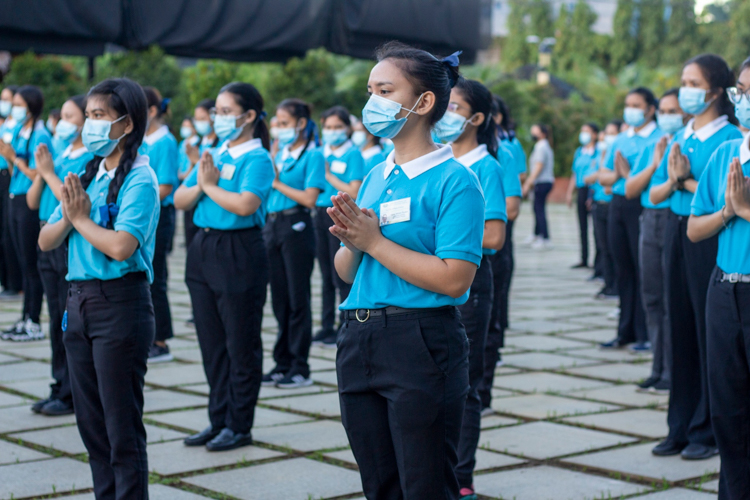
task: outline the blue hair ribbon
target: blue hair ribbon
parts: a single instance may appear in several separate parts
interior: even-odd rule
[[[161,102],[161,112],[163,113],[167,111],[167,108],[170,102],[171,102],[171,98],[163,98]]]
[[[261,111],[260,116],[259,114],[259,119],[262,120],[267,116],[267,115],[266,111]]]
[[[104,228],[110,228],[114,225],[114,220],[119,212],[119,206],[114,203],[109,203],[109,204],[99,207],[100,220],[101,221],[97,224]]]
[[[459,66],[459,58],[458,56],[462,54],[462,51],[457,51],[452,54],[448,56],[443,58],[441,61],[442,63],[455,68]]]

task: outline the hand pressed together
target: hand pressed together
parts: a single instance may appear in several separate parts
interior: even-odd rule
[[[54,173],[54,165],[53,161],[52,156],[48,148],[45,144],[40,144],[37,148],[35,152],[35,161],[36,167],[39,172],[42,176],[47,175]]]
[[[90,218],[91,206],[91,202],[87,193],[83,188],[79,176],[73,173],[69,173],[65,179],[61,189],[62,193],[62,209],[64,218],[68,220],[74,226],[82,220]]]
[[[725,215],[729,217],[737,215],[746,219],[750,216],[750,178],[744,176],[740,162],[738,158],[734,158],[731,163],[727,179],[727,185],[725,193]]]
[[[198,183],[202,189],[208,186],[217,186],[220,176],[220,172],[214,164],[212,155],[207,150],[203,154],[199,167],[198,176]]]
[[[370,253],[383,238],[378,218],[374,210],[358,207],[354,200],[346,193],[340,193],[330,198],[334,206],[326,210],[334,222],[334,226],[331,226],[330,231],[333,235],[340,239],[348,249],[356,253],[361,252]]]

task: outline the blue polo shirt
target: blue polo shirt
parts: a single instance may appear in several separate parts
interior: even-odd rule
[[[685,128],[675,133],[672,144],[676,143],[680,145],[682,154],[686,155],[690,162],[691,172],[696,180],[700,178],[710,158],[720,145],[727,141],[741,138],[742,134],[737,127],[729,123],[726,114],[718,118],[697,131],[693,129],[693,120],[689,121]],[[680,190],[672,193],[668,199],[670,209],[676,214],[682,216],[690,216],[693,194],[686,190]],[[668,181],[668,154],[666,153],[652,179],[652,185],[656,186]]]
[[[347,141],[334,151],[327,145],[320,149],[329,167],[331,173],[345,183],[350,183],[354,181],[363,181],[365,174],[365,170],[364,161],[362,155],[356,146],[355,147],[351,141]],[[333,205],[330,198],[338,193],[338,190],[326,181],[325,188],[320,194],[315,205],[321,207],[332,207]]]
[[[576,188],[582,188],[586,186],[584,179],[588,174],[592,162],[595,162],[598,156],[598,153],[595,148],[589,148],[579,147],[575,152],[573,161],[572,170],[575,180]]]
[[[506,200],[507,195],[504,190],[504,184],[505,170],[496,159],[489,154],[486,145],[482,144],[468,153],[455,159],[460,163],[474,172],[478,179],[483,192],[485,204],[484,218],[485,222],[489,220],[500,220],[507,222]],[[487,255],[494,255],[497,251],[493,249],[482,248],[482,254]]]
[[[381,163],[385,161],[386,156],[383,152],[383,148],[378,145],[369,148],[361,152],[364,162],[364,175],[366,175],[376,166]]]
[[[717,148],[710,158],[700,178],[696,192],[691,204],[691,214],[695,216],[709,215],[721,210],[725,203],[725,194],[730,163],[735,158],[739,157],[744,175],[750,177],[750,150],[746,139],[738,139],[725,142]],[[726,273],[733,273],[750,274],[750,222],[736,215],[727,224],[728,228],[722,228],[719,233],[718,240],[717,266]]]
[[[206,195],[202,195],[195,207],[193,221],[198,227],[222,230],[233,230],[265,226],[266,206],[274,178],[273,164],[269,152],[262,147],[261,139],[256,138],[230,148],[226,143],[212,153],[216,167],[222,172],[218,184],[221,188],[234,193],[251,192],[260,198],[261,204],[256,212],[248,216],[240,216],[227,211]],[[184,182],[185,187],[194,187],[197,183],[198,169],[193,169]]]
[[[389,155],[386,161],[373,169],[363,183],[357,202],[360,207],[373,209],[380,219],[384,203],[409,200],[408,220],[381,226],[382,235],[405,248],[444,259],[456,259],[468,261],[478,266],[481,260],[485,205],[479,181],[473,172],[456,161],[449,146],[444,146],[437,150],[400,166],[393,163],[394,154]],[[349,296],[340,306],[342,310],[382,308],[388,306],[411,308],[429,308],[461,305],[468,299],[469,291],[457,299],[420,288],[398,277],[366,253],[359,266]]]
[[[279,181],[295,189],[302,190],[315,187],[323,192],[328,184],[325,178],[325,160],[321,151],[310,144],[307,150],[302,155],[303,145],[292,152],[286,147],[277,154],[275,163],[277,171],[279,171]],[[269,213],[283,211],[298,206],[298,203],[287,197],[277,190],[273,189],[270,194],[267,209]]]
[[[657,126],[655,121],[652,121],[637,133],[631,128],[625,132],[620,133],[616,138],[613,144],[608,150],[603,165],[605,169],[614,170],[615,166],[616,151],[620,151],[632,168],[641,152],[649,145],[655,143],[664,134]],[[623,178],[619,178],[612,187],[613,194],[625,196],[625,186],[626,180]]]
[[[517,176],[527,172],[527,156],[519,140],[515,137],[511,137],[499,141],[499,145],[509,149],[512,154],[513,160]]]
[[[153,282],[153,269],[152,265],[155,243],[155,235],[160,213],[158,182],[155,174],[148,164],[148,158],[138,155],[131,170],[125,178],[117,198],[119,212],[114,221],[114,230],[127,232],[137,239],[138,247],[131,257],[122,262],[110,258],[95,248],[75,230],[71,231],[68,241],[68,269],[66,281],[97,280],[108,280],[117,279],[129,273],[143,272],[147,274],[149,282]],[[103,159],[98,172],[86,190],[91,200],[91,218],[96,224],[101,221],[99,208],[107,204],[108,187],[117,169],[107,172]],[[61,206],[58,206],[48,220],[50,224],[60,221],[62,216]]]
[[[74,173],[82,175],[85,170],[86,165],[94,156],[85,147],[81,147],[73,151],[72,146],[68,146],[64,151],[55,158],[54,167],[55,174],[59,179],[64,180],[68,173]],[[40,199],[39,214],[39,219],[46,222],[60,202],[47,184],[45,183]]]
[[[0,127],[0,140],[8,144],[12,144],[14,140],[16,135],[20,129],[20,124],[19,124],[9,116],[3,123]],[[8,167],[7,161],[0,155],[0,170],[9,168]]]
[[[18,130],[12,143],[11,143],[18,157],[26,160],[28,166],[32,169],[36,168],[34,153],[40,144],[45,144],[54,158],[54,149],[52,145],[52,138],[42,121],[38,121],[33,127],[26,130]],[[9,192],[14,195],[22,195],[26,194],[31,186],[32,182],[19,168],[14,168],[10,183]]]
[[[53,149],[52,153],[53,157],[60,155],[64,151],[65,151],[70,144],[69,142],[65,141],[54,135],[52,135],[52,143]]]
[[[598,181],[590,186],[592,193],[592,198],[595,202],[599,202],[608,203],[612,200],[612,194],[605,194],[605,189]],[[594,174],[600,170],[600,161],[596,160],[592,161],[586,174],[585,177]]]
[[[186,148],[187,144],[196,145],[200,143],[200,136],[194,136],[187,139],[181,141],[178,146],[178,173],[183,175],[189,171],[192,166],[189,156],[187,155]]]
[[[179,167],[178,162],[178,143],[165,124],[153,133],[144,137],[143,142],[139,150],[139,154],[149,157],[148,163],[155,172],[160,185],[170,185],[174,187],[171,193],[161,201],[161,206],[168,206],[173,205],[174,192],[179,185],[178,172]]]
[[[638,157],[635,164],[631,165],[631,176],[633,176],[648,168],[651,164],[655,151],[657,141],[647,146]],[[641,204],[643,208],[658,209],[668,208],[670,205],[669,199],[657,205],[650,202],[650,190],[653,185],[654,174],[648,186],[642,191],[640,198]],[[668,149],[664,155],[668,154]]]

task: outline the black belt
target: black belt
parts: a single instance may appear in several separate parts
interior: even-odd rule
[[[443,312],[447,312],[453,308],[453,306],[447,306],[436,308],[404,308],[393,306],[388,306],[388,307],[377,309],[365,309],[347,310],[343,311],[346,319],[355,319],[361,323],[363,323],[374,317],[398,315],[418,313]]]
[[[252,226],[247,228],[231,229],[224,229],[204,228],[200,228],[203,232],[207,233],[211,232],[212,233],[224,233],[228,234],[237,233],[248,231],[255,231],[261,229],[257,226]]]
[[[268,213],[268,217],[272,219],[276,219],[280,215],[287,216],[294,215],[300,213],[309,213],[309,209],[301,206],[297,206],[292,208],[280,211]]]

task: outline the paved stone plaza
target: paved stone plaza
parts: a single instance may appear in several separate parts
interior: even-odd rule
[[[650,358],[622,352],[601,352],[596,343],[612,339],[616,323],[606,316],[617,304],[592,299],[599,286],[585,281],[590,271],[568,269],[577,259],[577,230],[574,211],[562,206],[550,207],[553,250],[540,253],[516,245],[516,270],[511,302],[511,326],[503,353],[505,365],[497,370],[493,406],[498,415],[484,417],[475,484],[481,499],[546,500],[632,498],[647,500],[710,500],[716,498],[719,459],[689,463],[677,457],[654,458],[649,450],[666,432],[666,397],[635,393],[635,383],[649,375]],[[150,367],[146,377],[145,412],[151,480],[150,495],[153,500],[229,499],[290,500],[362,498],[360,479],[341,421],[336,390],[335,350],[313,347],[310,359],[315,386],[296,390],[262,388],[253,431],[256,445],[220,454],[182,446],[182,437],[207,426],[207,387],[194,329],[184,323],[191,316],[189,295],[184,282],[184,250],[178,243],[171,259],[170,294],[177,338],[169,342],[177,361]],[[61,498],[72,500],[93,500],[91,474],[73,416],[51,418],[32,414],[28,406],[36,399],[48,396],[50,347],[47,341],[24,344],[0,342],[0,499]],[[277,330],[268,300],[263,329],[266,370],[274,365],[270,356]],[[0,325],[4,328],[18,319],[20,303],[0,303]],[[516,243],[528,235],[532,222],[529,205],[525,203],[516,231]],[[315,308],[319,309],[319,279],[314,280]]]

